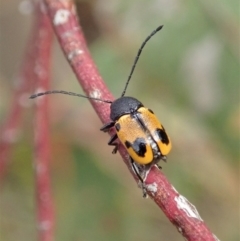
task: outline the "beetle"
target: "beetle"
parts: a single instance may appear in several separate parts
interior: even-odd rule
[[[147,166],[152,166],[150,165],[155,164],[161,159],[166,160],[166,155],[170,152],[171,148],[171,142],[164,128],[155,115],[151,109],[144,107],[142,103],[136,99],[132,97],[121,97],[113,101],[111,105],[110,117],[112,121],[104,125],[100,130],[105,132],[109,131],[113,127],[115,127],[116,133],[109,139],[108,145],[112,145],[115,146],[112,153],[116,153],[118,149],[118,144],[116,141],[118,138],[123,145],[124,145],[132,159],[139,164]]]
[[[144,190],[144,196],[146,196],[146,192],[142,175],[142,171],[146,172],[151,167],[156,164],[161,160],[166,161],[167,155],[170,151],[172,146],[170,139],[161,123],[157,118],[152,110],[147,108],[138,100],[136,98],[125,96],[126,91],[132,75],[141,53],[148,40],[156,33],[161,30],[163,26],[159,26],[147,37],[140,47],[136,56],[131,70],[123,91],[121,97],[113,101],[105,100],[97,98],[85,96],[80,94],[58,90],[48,91],[41,93],[34,94],[29,98],[35,98],[47,94],[61,93],[95,100],[111,104],[110,105],[110,122],[105,124],[100,130],[107,133],[112,128],[114,128],[116,132],[109,140],[108,145],[114,146],[112,153],[117,153],[119,142],[123,144],[129,154],[132,167],[135,173],[138,177]]]

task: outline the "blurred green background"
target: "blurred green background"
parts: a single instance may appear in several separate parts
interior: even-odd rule
[[[136,97],[153,110],[162,122],[173,142],[173,148],[168,158],[168,163],[163,165],[163,171],[175,188],[196,206],[202,218],[220,240],[239,241],[239,133],[240,128],[239,89],[239,1],[215,0],[180,1],[174,0],[126,0],[118,1],[97,0],[95,1],[77,1],[78,11],[91,52],[100,72],[110,89],[116,97],[120,96],[137,51],[145,37],[158,26],[163,24],[164,28],[149,42],[144,50],[126,94]],[[111,155],[112,148],[107,145],[109,136],[99,131],[101,124],[87,100],[63,95],[50,96],[51,142],[52,155],[51,162],[52,189],[55,203],[56,223],[56,241],[77,240],[123,240],[127,241],[138,240],[184,240],[175,228],[151,200],[142,198],[142,194],[118,155]],[[5,241],[20,241],[37,240],[35,220],[35,192],[32,162],[33,151],[32,147],[33,135],[32,121],[34,114],[30,107],[25,109],[24,121],[18,142],[13,146],[7,175],[1,188],[0,212],[0,239]],[[0,61],[0,118],[1,124],[8,114],[12,98],[13,88],[13,80],[17,73],[32,23],[31,8],[28,1],[11,0],[2,1],[0,11],[1,22]],[[52,89],[59,89],[81,93],[81,89],[55,41],[53,56],[53,76]]]

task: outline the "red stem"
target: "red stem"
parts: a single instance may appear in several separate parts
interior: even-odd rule
[[[52,42],[52,28],[47,15],[43,12],[41,12],[42,7],[37,2],[36,7],[35,21],[31,32],[31,36],[27,45],[26,54],[21,66],[19,75],[16,81],[12,106],[10,109],[10,113],[1,129],[0,150],[0,179],[2,180],[5,173],[7,164],[9,160],[11,146],[17,139],[22,117],[23,107],[28,107],[30,93],[32,93],[33,86],[43,89],[49,89],[50,71],[50,53]],[[47,99],[41,99],[37,104],[36,109],[35,132],[35,158],[36,184],[37,206],[37,210],[39,233],[39,241],[50,241],[54,239],[53,229],[54,225],[53,210],[53,204],[51,194],[49,171],[49,160],[50,156],[49,143],[49,136],[47,112]]]
[[[46,5],[56,34],[60,44],[72,68],[75,73],[80,84],[87,95],[109,100],[113,100],[113,98],[100,76],[87,48],[83,33],[77,19],[74,3],[70,0],[66,1],[54,0],[45,0]],[[163,211],[168,218],[177,228],[180,233],[189,241],[216,241],[217,239],[207,227],[200,217],[195,207],[176,191],[159,169],[154,166],[147,174],[145,181],[148,190],[148,194]],[[109,104],[107,104],[95,101],[91,101],[91,103],[103,123],[109,122]],[[119,151],[122,156],[124,161],[131,172],[128,156],[124,148],[121,145]]]
[[[51,193],[50,176],[49,166],[50,156],[50,146],[49,127],[48,112],[47,114],[48,106],[48,98],[41,98],[36,101],[34,128],[35,134],[34,146],[35,148],[34,157],[36,185],[37,211],[39,241],[50,241],[54,240],[54,219],[53,202]],[[51,25],[48,17],[42,6],[44,6],[42,2],[41,2],[36,5],[35,17],[36,19],[35,27],[38,31],[34,45],[34,56],[35,56],[33,69],[34,79],[36,82],[35,86],[40,90],[45,90],[49,89],[51,61],[51,50],[53,33]]]

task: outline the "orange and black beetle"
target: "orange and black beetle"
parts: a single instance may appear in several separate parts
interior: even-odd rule
[[[112,102],[112,101],[89,97],[71,92],[54,90],[36,94],[31,96],[30,98],[34,98],[42,95],[55,93],[59,93],[77,96],[91,99],[104,102],[110,104],[110,117],[111,121],[103,126],[101,130],[105,132],[109,131],[111,128],[115,128],[116,132],[110,139],[108,145],[115,146],[112,153],[116,153],[118,149],[119,140],[125,147],[130,157],[133,169],[143,185],[144,183],[143,179],[140,173],[140,169],[147,170],[153,165],[157,164],[160,159],[166,161],[166,155],[171,151],[171,142],[164,128],[151,109],[144,107],[142,103],[133,97],[128,97],[124,96],[128,85],[135,67],[143,48],[149,39],[164,26],[160,26],[148,36],[142,44],[136,57],[121,97]],[[144,185],[141,186],[145,189]]]
[[[101,128],[102,131],[107,132],[110,128],[115,127],[116,133],[111,138],[108,144],[115,146],[113,153],[117,153],[118,144],[116,141],[118,138],[125,147],[133,161],[141,165],[150,166],[154,165],[161,159],[166,160],[166,155],[170,152],[171,148],[171,142],[164,128],[155,115],[153,111],[143,106],[141,102],[136,99],[132,97],[122,97],[112,102],[111,106],[110,117],[112,122],[108,123]]]

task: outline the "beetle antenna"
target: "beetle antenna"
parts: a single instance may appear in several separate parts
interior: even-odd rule
[[[63,94],[70,95],[74,96],[81,97],[94,100],[100,101],[106,103],[110,103],[111,105],[112,101],[108,100],[99,99],[99,98],[90,97],[79,94],[73,92],[69,92],[61,90],[51,90],[53,91],[48,91],[35,94],[32,95],[28,98],[33,99],[43,95],[52,94]]]
[[[124,89],[121,96],[122,97],[124,96],[129,83],[135,68],[142,51],[144,47],[150,38],[163,28],[163,25],[162,25],[158,27],[144,40],[144,41],[139,49],[134,61],[133,65],[128,78]]]

